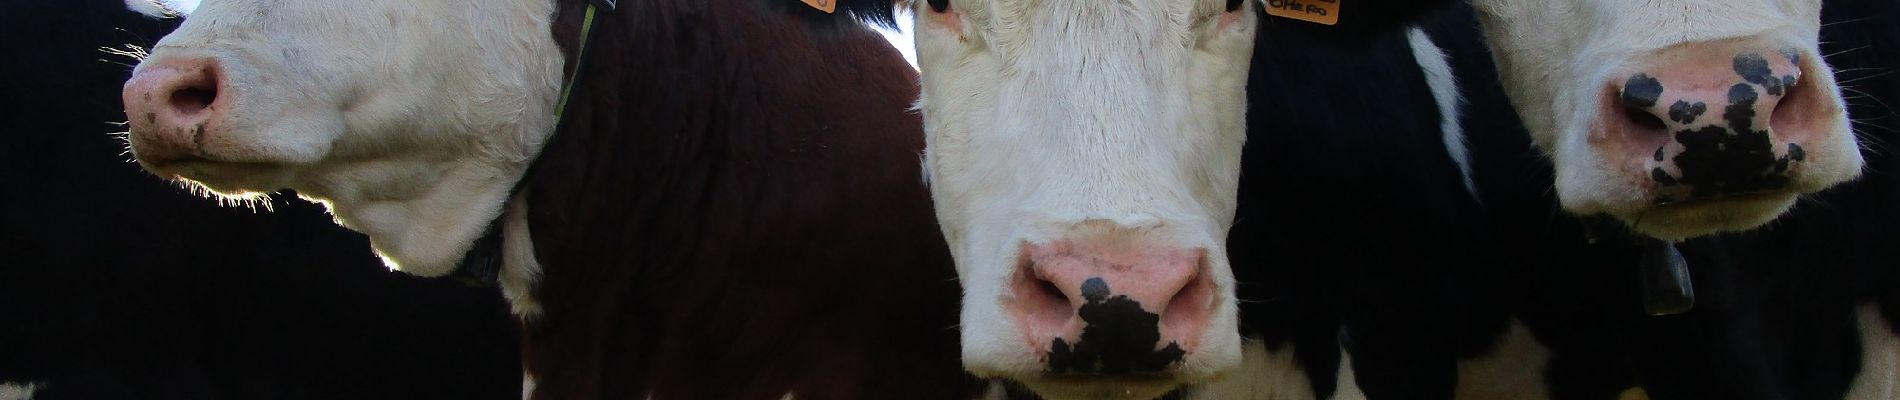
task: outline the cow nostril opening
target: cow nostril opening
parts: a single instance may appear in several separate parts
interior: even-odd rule
[[[184,115],[194,115],[208,108],[216,100],[218,93],[216,89],[211,87],[199,87],[202,85],[194,85],[181,88],[175,91],[170,95],[169,102],[172,108]]]
[[[1666,123],[1658,116],[1646,110],[1631,106],[1624,108],[1626,119],[1636,126],[1652,131],[1663,131],[1667,129]]]
[[[1213,283],[1207,275],[1198,270],[1195,275],[1168,302],[1165,310],[1162,310],[1162,325],[1174,335],[1192,335],[1196,324],[1205,323],[1210,311],[1213,294]],[[1188,339],[1183,336],[1175,339]]]
[[[1055,283],[1047,280],[1037,279],[1037,288],[1038,292],[1043,299],[1052,300],[1052,302],[1058,302],[1067,303],[1067,297]]]
[[[1784,96],[1777,101],[1769,115],[1769,123],[1772,134],[1777,140],[1792,143],[1802,143],[1814,139],[1814,135],[1822,134],[1825,128],[1813,125],[1833,112],[1823,104],[1832,103],[1823,98],[1824,92],[1812,85],[1805,85],[1806,77],[1793,78],[1785,88]]]

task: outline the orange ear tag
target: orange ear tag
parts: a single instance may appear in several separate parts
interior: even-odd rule
[[[828,14],[833,13],[835,9],[837,0],[802,0],[805,4]]]
[[[1327,25],[1336,25],[1339,19],[1339,12],[1341,0],[1263,0],[1266,10],[1269,15]],[[834,0],[816,0],[820,1],[836,1]]]

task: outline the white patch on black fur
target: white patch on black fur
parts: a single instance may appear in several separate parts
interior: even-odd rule
[[[45,386],[43,383],[0,383],[0,400],[29,400],[33,399],[36,392]]]
[[[511,199],[508,209],[502,214],[503,262],[499,285],[513,312],[517,317],[525,321],[530,321],[542,315],[543,309],[533,295],[542,273],[542,268],[535,257],[534,246],[526,215],[527,211],[526,202],[528,192],[524,191]]]
[[[1459,169],[1468,193],[1475,199],[1478,195],[1473,176],[1469,153],[1460,121],[1460,111],[1463,101],[1454,73],[1449,63],[1449,56],[1431,40],[1428,34],[1421,28],[1413,27],[1408,30],[1408,40],[1414,56],[1423,72],[1440,112],[1441,120],[1441,132],[1446,150]]]
[[[1243,343],[1243,353],[1240,367],[1225,374],[1224,378],[1193,388],[1191,393],[1184,397],[1191,400],[1313,400],[1318,399],[1312,388],[1308,375],[1295,358],[1295,349],[1290,346],[1272,352],[1265,343],[1257,338],[1248,338]],[[1336,373],[1338,386],[1330,400],[1360,400],[1366,397],[1357,386],[1351,368],[1350,357],[1341,348],[1341,362]]]
[[[156,1],[150,0],[124,0],[127,8],[135,12],[156,18],[163,18],[176,16],[176,13]]]
[[[1551,398],[1544,384],[1544,371],[1550,359],[1550,350],[1537,342],[1528,329],[1521,322],[1513,320],[1505,333],[1489,352],[1479,357],[1458,362],[1459,375],[1456,392],[1456,399],[1493,399],[1538,400]]]
[[[1881,316],[1879,307],[1871,304],[1862,306],[1858,312],[1862,356],[1859,374],[1855,378],[1845,399],[1850,400],[1886,400],[1900,398],[1900,336],[1890,329],[1887,321]]]

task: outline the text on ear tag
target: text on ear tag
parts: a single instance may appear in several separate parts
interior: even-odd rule
[[[1336,25],[1339,19],[1340,0],[1262,0],[1268,15],[1328,25]]]
[[[829,14],[834,12],[837,0],[801,0],[806,4],[816,9]]]

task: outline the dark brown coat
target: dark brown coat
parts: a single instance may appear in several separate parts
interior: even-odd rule
[[[973,397],[980,384],[961,371],[956,330],[959,286],[918,168],[923,141],[919,116],[907,110],[917,95],[915,72],[882,37],[851,19],[814,12],[795,1],[725,0],[627,1],[599,27],[583,77],[585,89],[570,107],[569,125],[542,155],[541,166],[528,178],[530,226],[545,276],[536,293],[546,316],[525,326],[525,365],[537,382],[536,399],[778,399],[789,392],[801,399],[944,399]],[[555,35],[571,50],[583,1],[564,1]]]

